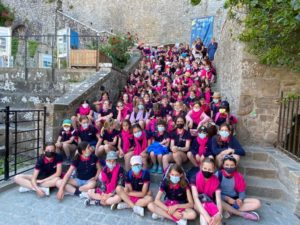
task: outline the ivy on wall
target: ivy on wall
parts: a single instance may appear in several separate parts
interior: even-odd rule
[[[195,6],[201,3],[201,0],[191,0],[191,4],[194,6]]]
[[[19,43],[19,39],[15,37],[12,38],[11,53],[14,58],[16,58],[16,56],[18,52]]]
[[[1,3],[0,4],[0,26],[4,26],[8,25],[5,23],[12,23],[14,19],[14,15],[9,8],[5,6]]]
[[[28,52],[30,57],[33,58],[34,58],[35,54],[39,44],[37,41],[33,40],[29,40],[28,43]]]
[[[229,9],[229,15],[233,18],[237,19],[236,15],[238,10],[245,9],[247,13],[242,22],[245,28],[239,36],[239,40],[240,40],[246,43],[250,52],[256,55],[262,64],[281,66],[286,66],[294,70],[300,70],[300,0],[268,0],[264,1],[254,0],[226,0],[224,7]]]

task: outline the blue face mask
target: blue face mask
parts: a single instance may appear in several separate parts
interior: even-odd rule
[[[228,131],[219,131],[220,136],[223,138],[228,138],[230,134]]]
[[[132,170],[134,174],[139,174],[142,169],[142,166],[140,165],[134,165],[133,167],[132,165]]]
[[[134,133],[134,137],[139,138],[141,137],[142,133],[142,131],[137,131],[139,132]]]
[[[214,104],[215,103],[218,103],[219,101],[219,99],[213,99]]]
[[[145,109],[144,108],[144,106],[142,105],[138,105],[138,109],[141,110]]]
[[[165,127],[157,127],[158,131],[161,132],[165,131]]]
[[[111,162],[106,162],[106,166],[111,170],[115,167],[115,164],[109,163]]]
[[[170,175],[170,179],[173,184],[177,184],[180,180],[180,177],[178,176],[174,176]]]
[[[198,133],[199,138],[202,139],[206,138],[207,135],[204,133]]]

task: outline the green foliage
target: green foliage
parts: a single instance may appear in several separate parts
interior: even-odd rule
[[[14,58],[15,59],[18,52],[19,40],[18,38],[14,37],[12,39],[11,53]]]
[[[298,100],[300,97],[300,95],[296,93],[290,92],[288,93],[282,98],[282,102],[283,102],[285,103],[290,101],[291,100]]]
[[[257,56],[261,63],[269,65],[283,66],[287,66],[292,69],[300,69],[298,64],[300,60],[300,43],[299,39],[300,35],[300,0],[268,0],[264,1],[256,0],[226,0],[224,7],[229,9],[229,15],[236,19],[236,10],[242,9],[246,9],[247,14],[243,21],[245,28],[239,37],[240,40],[247,43],[249,51]]]
[[[107,45],[103,46],[100,47],[100,51],[109,56],[112,60],[113,65],[121,69],[123,69],[126,65],[127,64],[130,57],[128,53],[128,49],[133,46],[133,41],[127,38],[126,36],[122,35],[117,35],[115,36],[110,36]]]
[[[35,54],[39,44],[37,41],[33,40],[29,40],[28,43],[28,52],[30,57],[33,58],[34,58]]]
[[[191,4],[194,6],[195,6],[201,3],[201,0],[191,0]]]
[[[14,15],[9,8],[3,5],[3,3],[0,3],[0,26],[4,26],[6,22],[12,22],[14,19]]]

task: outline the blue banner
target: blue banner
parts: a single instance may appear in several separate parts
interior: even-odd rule
[[[191,39],[190,45],[191,44],[192,46],[193,41],[200,37],[205,46],[207,47],[210,42],[212,37],[213,37],[213,27],[214,17],[212,16],[208,17],[206,17],[194,19],[192,22]]]
[[[80,42],[79,40],[79,36],[77,32],[72,30],[71,29],[70,40],[70,45],[71,49],[79,49]]]

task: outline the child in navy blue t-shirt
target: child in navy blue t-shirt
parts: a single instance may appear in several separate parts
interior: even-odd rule
[[[124,202],[122,202],[117,205],[117,209],[133,208],[134,213],[144,217],[144,208],[153,200],[151,196],[151,192],[149,191],[150,181],[150,175],[148,171],[142,169],[142,156],[133,156],[130,161],[132,169],[128,171],[126,178],[125,188],[118,186],[116,190],[117,193]]]
[[[162,218],[166,218],[172,220],[178,224],[186,224],[188,220],[192,220],[196,218],[196,213],[193,209],[194,204],[190,188],[183,169],[182,167],[175,164],[173,164],[167,172],[165,179],[163,179],[161,183],[160,188],[156,196],[155,201],[148,205],[148,209],[153,213],[152,217],[153,219]],[[161,201],[163,194],[165,194],[165,201]]]
[[[19,192],[35,191],[38,196],[42,197],[50,194],[49,187],[55,187],[57,181],[61,175],[62,169],[62,163],[63,159],[59,154],[55,153],[55,147],[54,143],[46,143],[45,147],[44,154],[39,157],[36,163],[33,175],[22,174],[15,176],[14,180],[19,186],[20,184]]]
[[[83,197],[87,196],[86,192],[90,189],[94,188],[96,185],[96,181],[100,173],[101,169],[100,164],[97,157],[93,154],[93,150],[89,143],[84,141],[79,143],[77,153],[75,156],[71,166],[69,168],[63,179],[57,181],[58,192],[57,195],[58,200],[63,200],[65,192],[69,193],[69,194]],[[70,178],[74,171],[76,171],[76,178]]]
[[[98,157],[115,149],[116,149],[117,145],[117,141],[119,133],[120,132],[115,129],[115,122],[113,118],[110,119],[104,123],[104,125],[101,130],[100,135],[101,135],[101,139],[100,141],[101,143],[96,150],[96,152],[95,152]]]

